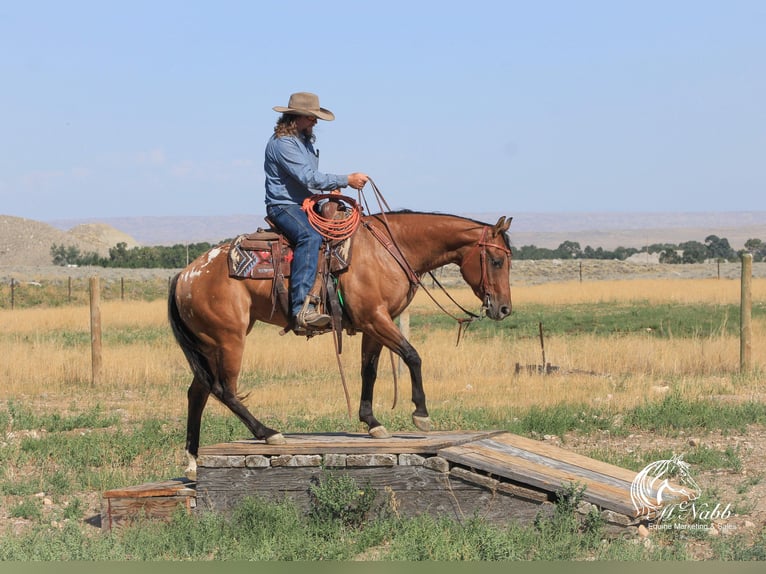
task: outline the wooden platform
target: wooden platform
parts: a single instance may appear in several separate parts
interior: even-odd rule
[[[364,434],[342,433],[288,434],[286,445],[272,446],[253,439],[207,446],[200,449],[197,483],[197,508],[225,512],[247,496],[258,495],[272,500],[289,497],[301,508],[309,509],[309,484],[322,472],[342,472],[353,476],[361,487],[370,483],[402,515],[432,514],[460,519],[482,516],[494,522],[505,523],[512,520],[528,523],[540,512],[550,511],[557,492],[574,484],[585,486],[584,500],[598,507],[607,523],[623,526],[636,522],[630,496],[630,487],[636,473],[555,447],[547,443],[521,437],[502,431],[476,431],[470,432],[396,433],[389,439],[379,440]]]
[[[169,519],[180,506],[190,512],[196,505],[196,492],[194,483],[185,479],[176,479],[165,481],[115,489],[105,492],[102,499],[101,518],[101,524],[102,530],[108,531],[130,522],[139,517],[145,517],[164,520]]]

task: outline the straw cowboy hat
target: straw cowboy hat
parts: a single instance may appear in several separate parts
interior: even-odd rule
[[[328,110],[320,107],[318,96],[312,93],[304,92],[291,94],[287,107],[277,106],[273,107],[273,110],[283,113],[287,113],[299,115],[310,116],[329,121],[335,119],[334,114]]]

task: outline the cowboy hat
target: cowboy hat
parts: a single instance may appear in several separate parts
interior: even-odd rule
[[[276,106],[272,109],[278,112],[315,117],[324,120],[334,120],[335,116],[332,112],[319,106],[319,100],[318,96],[312,93],[304,92],[299,92],[291,95],[287,107]]]

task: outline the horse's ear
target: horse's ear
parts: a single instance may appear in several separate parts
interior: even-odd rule
[[[506,219],[506,216],[501,216],[498,220],[494,227],[494,235],[496,235],[507,232],[510,226],[513,217]]]

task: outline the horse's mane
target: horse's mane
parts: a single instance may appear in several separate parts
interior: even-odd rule
[[[480,227],[487,226],[493,227],[492,224],[464,216],[440,212],[434,212],[418,211],[407,209],[398,209],[400,210],[389,211],[384,214],[387,215],[396,215],[400,214],[407,215],[414,215],[433,216],[450,217],[473,223]],[[512,246],[509,235],[506,231],[503,236],[507,248],[511,249]],[[378,219],[382,219],[383,215],[380,211],[369,215],[371,217]]]

